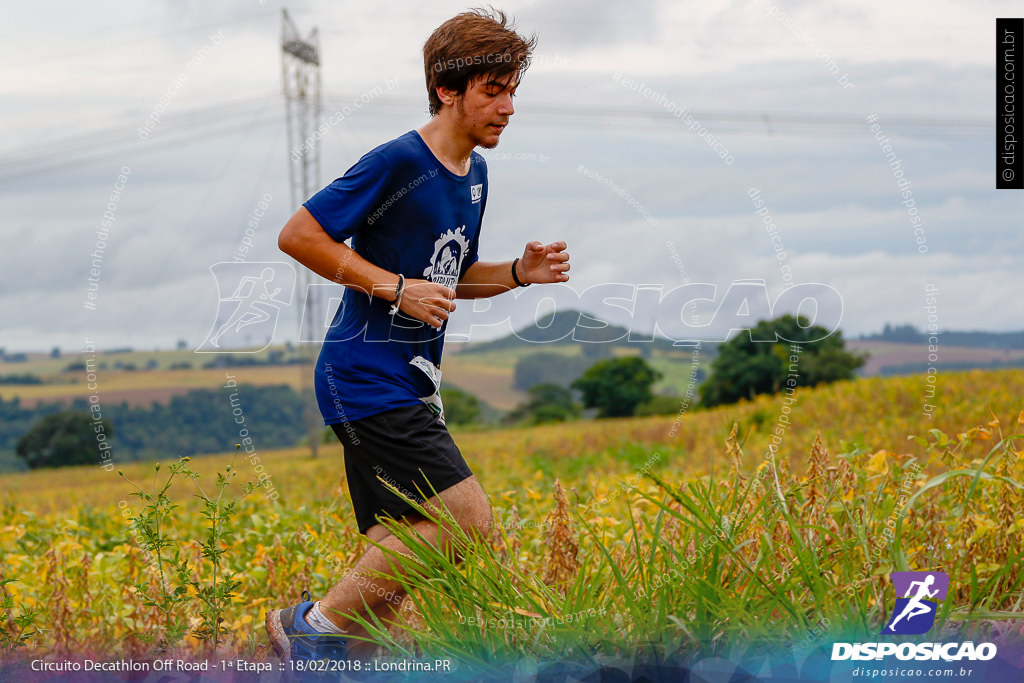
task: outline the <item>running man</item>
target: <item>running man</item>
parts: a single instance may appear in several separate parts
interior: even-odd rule
[[[523,39],[501,11],[474,10],[454,17],[435,30],[422,49],[431,119],[424,125],[370,151],[341,177],[309,199],[281,230],[279,248],[320,275],[348,287],[327,336],[315,371],[317,398],[325,423],[332,427],[344,447],[346,476],[359,531],[389,550],[404,552],[404,546],[380,524],[379,518],[393,518],[411,526],[431,542],[447,549],[453,529],[431,523],[383,485],[382,480],[405,492],[425,492],[425,508],[433,513],[439,498],[468,534],[486,534],[492,521],[489,501],[445,427],[439,393],[444,332],[456,299],[490,297],[523,285],[567,282],[569,266],[565,243],[528,242],[521,257],[505,262],[481,262],[477,257],[481,224],[488,196],[487,164],[474,148],[494,148],[513,114],[513,96],[528,65],[536,38]],[[392,621],[403,594],[385,553],[374,546],[318,601],[309,600],[267,614],[266,627],[274,650],[285,659],[367,657],[376,645],[346,637],[367,635],[349,615],[358,614],[371,621],[363,602],[383,621]]]
[[[905,616],[908,621],[914,617],[931,612],[933,608],[926,605],[921,601],[925,598],[930,598],[935,596],[939,591],[937,587],[934,591],[929,591],[929,587],[933,585],[935,581],[934,575],[930,574],[922,581],[917,581],[911,582],[904,597],[909,599],[901,613],[892,620],[888,627],[889,631],[894,632],[894,626]],[[917,593],[911,596],[914,591],[914,586],[918,586]]]

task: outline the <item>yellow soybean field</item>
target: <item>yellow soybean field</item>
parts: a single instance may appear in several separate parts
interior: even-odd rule
[[[682,403],[676,416],[578,422],[525,429],[455,432],[455,437],[493,502],[495,525],[487,542],[467,540],[466,560],[453,572],[448,557],[413,540],[400,625],[369,625],[387,656],[449,656],[483,666],[502,657],[624,656],[639,646],[661,652],[711,644],[723,651],[753,642],[805,648],[821,635],[878,630],[891,604],[889,571],[931,569],[950,574],[950,591],[939,612],[937,628],[1004,640],[1024,632],[1024,517],[1024,465],[1018,433],[1024,432],[1024,370],[941,374],[930,398],[923,376],[862,379],[706,411]],[[319,596],[365,551],[348,502],[340,444],[327,448],[314,461],[301,449],[260,452],[258,425],[250,425],[257,449],[176,462],[120,464],[123,475],[87,467],[4,475],[0,489],[0,646],[10,655],[145,657],[156,652],[181,656],[268,657],[261,623],[264,610],[297,602],[304,588]]]

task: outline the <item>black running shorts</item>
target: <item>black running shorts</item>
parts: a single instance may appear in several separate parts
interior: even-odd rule
[[[363,534],[378,522],[378,515],[398,519],[415,510],[411,505],[387,488],[382,481],[388,482],[407,497],[419,503],[432,496],[434,491],[439,493],[473,475],[446,428],[424,403],[398,408],[347,423],[333,423],[331,427],[343,445],[347,480],[359,530]]]

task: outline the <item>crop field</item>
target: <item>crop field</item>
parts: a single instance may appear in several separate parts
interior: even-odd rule
[[[866,378],[701,412],[683,403],[677,416],[577,422],[527,429],[454,432],[457,442],[492,500],[495,524],[487,541],[465,539],[465,562],[453,572],[448,557],[412,539],[401,624],[368,624],[384,657],[451,657],[482,670],[513,658],[588,660],[629,656],[640,648],[656,657],[699,647],[729,655],[755,644],[809,650],[819,638],[878,632],[892,605],[890,571],[935,570],[949,573],[950,589],[934,628],[1004,642],[1024,634],[1024,471],[1019,434],[1024,432],[1024,370],[940,374],[929,399],[923,377]],[[338,443],[313,460],[302,450],[259,451],[257,463],[243,451],[179,462],[125,464],[119,472],[85,468],[6,475],[0,484],[0,583],[0,646],[18,655],[142,657],[158,652],[190,656],[268,658],[262,623],[264,610],[295,603],[304,589],[320,597],[368,546],[355,527]],[[244,482],[255,482],[266,473],[266,483],[245,494]],[[174,555],[188,563],[176,572],[168,560]]]
[[[69,401],[90,395],[84,372],[67,372],[63,370],[72,362],[104,362],[107,369],[97,370],[103,401],[110,403],[125,401],[130,405],[148,406],[155,401],[163,402],[194,389],[215,389],[223,384],[226,370],[237,376],[237,382],[260,386],[286,384],[299,391],[302,373],[310,370],[294,365],[242,366],[227,368],[210,368],[168,369],[174,363],[197,364],[208,359],[189,351],[165,351],[105,353],[92,358],[87,354],[68,354],[59,360],[33,356],[26,362],[4,368],[6,374],[36,374],[44,381],[40,384],[0,384],[0,397],[7,401],[17,397],[23,406],[33,406],[40,402]],[[457,343],[449,343],[443,364],[445,380],[503,411],[511,410],[529,395],[514,386],[514,371],[517,359],[538,351],[530,347],[468,353]],[[665,352],[658,349],[648,361],[664,375],[653,387],[656,393],[684,394],[688,388],[692,357],[689,351]],[[549,345],[543,352],[576,357],[581,355],[578,346]],[[118,362],[139,368],[132,371],[114,369],[113,365]],[[705,352],[697,361],[706,371],[709,354]],[[268,351],[244,355],[264,361]],[[148,362],[157,363],[157,368],[145,369]],[[625,355],[625,349],[615,349],[616,355]]]
[[[99,371],[101,392],[105,402],[114,403],[126,401],[131,405],[147,406],[155,401],[165,402],[172,396],[184,394],[193,389],[216,389],[224,384],[225,368],[210,369],[113,371]],[[32,406],[41,401],[69,401],[75,398],[85,398],[92,394],[82,372],[48,377],[47,383],[34,385],[8,385],[0,387],[0,396],[7,400],[17,397],[24,406]],[[295,389],[300,389],[301,377],[296,366],[269,366],[228,368],[240,383],[248,383],[256,385],[288,385]]]
[[[921,359],[927,357],[927,344],[894,343],[874,340],[850,340],[846,345],[850,350],[868,352],[870,356],[861,371],[867,375],[878,375],[887,367],[896,367],[920,363]],[[968,363],[980,368],[994,364],[1020,365],[1024,360],[1024,350],[1016,349],[1002,349],[978,347],[961,347],[949,345],[944,346],[943,363]]]

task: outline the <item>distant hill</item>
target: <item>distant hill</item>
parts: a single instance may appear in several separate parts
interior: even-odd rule
[[[847,342],[847,349],[869,353],[869,358],[859,374],[866,376],[887,376],[925,373],[931,365],[942,372],[975,369],[1000,369],[1024,366],[1024,350],[945,345],[945,337],[941,336],[937,351],[931,352],[927,343],[908,343],[858,339]]]
[[[618,348],[673,350],[672,340],[657,337],[653,342],[629,342],[627,328],[611,324],[580,311],[568,310],[548,314],[534,323],[519,329],[515,333],[490,342],[466,345],[461,352],[468,353],[513,350],[538,344],[573,345],[583,341]],[[1024,351],[1024,331],[1013,332],[958,331],[948,330],[938,333],[939,344],[947,348]],[[927,344],[929,335],[912,325],[896,325],[886,324],[882,332],[847,340],[849,342],[876,342],[872,344],[860,344],[861,347],[877,349],[885,344],[876,343],[916,345]],[[704,342],[708,352],[714,354],[715,342]]]
[[[658,338],[651,342],[629,341],[627,328],[610,324],[581,311],[567,310],[548,314],[532,324],[519,329],[513,334],[489,342],[467,345],[460,353],[479,353],[520,349],[526,347],[537,348],[536,344],[571,345],[582,344],[585,349],[591,345],[602,347],[601,352],[594,355],[609,355],[609,347],[638,349],[645,354],[655,350],[670,351],[675,350],[671,340]]]
[[[976,369],[1000,369],[1024,366],[1024,332],[944,331],[931,335],[910,324],[898,325],[886,324],[881,333],[861,336],[848,342],[848,348],[867,352],[871,355],[860,373],[867,376],[876,375],[886,376],[925,373],[932,367],[941,371],[950,371]],[[933,342],[929,348],[929,337],[934,337]]]
[[[938,332],[939,343],[944,346],[1009,350],[1024,350],[1024,331],[1012,332],[956,331],[950,330]],[[912,325],[904,325],[894,326],[886,323],[883,332],[859,337],[863,340],[911,344],[927,344],[929,335]]]

